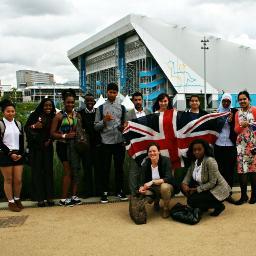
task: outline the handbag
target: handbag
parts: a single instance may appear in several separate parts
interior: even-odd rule
[[[82,128],[81,119],[78,118],[78,122],[76,130],[76,136],[75,143],[74,147],[76,151],[79,155],[83,155],[88,151],[90,146],[89,144],[89,140],[88,135],[85,130],[85,129]]]
[[[193,225],[199,223],[201,219],[201,212],[199,208],[192,208],[186,205],[183,205],[179,203],[178,203],[171,209],[170,213],[170,217],[171,215],[172,219],[182,223]]]
[[[146,224],[147,220],[147,214],[145,206],[146,202],[146,200],[143,196],[137,195],[135,196],[131,196],[129,202],[129,213],[131,218],[134,222],[134,223],[138,225],[142,224]]]

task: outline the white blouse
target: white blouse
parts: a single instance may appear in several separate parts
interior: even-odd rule
[[[201,163],[198,167],[198,164],[197,166],[198,160],[195,161],[195,166],[193,171],[192,176],[195,181],[200,184],[202,183],[201,175],[202,169],[202,161]]]
[[[160,179],[159,170],[158,171],[158,166],[154,167],[151,165],[152,175],[152,180],[156,180]]]
[[[8,119],[3,118],[3,119],[5,126],[5,130],[3,138],[3,143],[11,150],[19,150],[19,140],[20,132],[16,124],[15,123],[14,119],[11,121],[6,120]]]

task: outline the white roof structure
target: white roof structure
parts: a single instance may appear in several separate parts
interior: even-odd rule
[[[205,37],[209,40],[206,61],[207,93],[211,94],[215,94],[222,91],[236,92],[240,90],[247,89],[251,92],[256,91],[255,82],[256,84],[256,74],[255,70],[256,64],[256,50],[245,46],[232,43],[211,35],[204,35],[194,32],[185,27],[169,24],[157,19],[150,18],[145,16],[131,14],[125,17],[69,50],[68,55],[69,59],[76,65],[78,57],[83,54],[90,54],[114,43],[116,38],[120,36],[137,33],[140,38],[146,46],[178,93],[200,93],[204,92],[204,82],[203,53],[201,40]]]
[[[134,108],[134,104],[133,103],[130,99],[128,95],[126,95],[126,96],[122,102],[122,104],[126,109],[128,111]]]
[[[94,108],[97,108],[101,105],[105,103],[105,100],[101,94],[99,98],[97,101],[94,106]]]

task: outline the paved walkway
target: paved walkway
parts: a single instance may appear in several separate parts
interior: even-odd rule
[[[93,255],[130,256],[159,255],[163,256],[176,255],[196,255],[220,256],[233,255],[256,255],[256,243],[254,239],[256,223],[256,205],[245,204],[241,206],[236,206],[225,203],[227,209],[218,217],[212,217],[205,213],[200,223],[194,226],[178,223],[170,219],[162,219],[159,214],[153,211],[152,206],[148,206],[148,223],[144,225],[135,225],[128,216],[128,202],[123,203],[95,204],[88,204],[72,207],[32,208],[25,208],[21,213],[15,213],[0,209],[0,220],[12,220],[14,225],[21,221],[20,226],[0,228],[0,255],[7,256],[20,255],[32,256],[43,255]],[[173,206],[178,201],[184,203],[185,198],[175,198],[172,202]],[[239,194],[235,194],[235,198],[239,198]]]

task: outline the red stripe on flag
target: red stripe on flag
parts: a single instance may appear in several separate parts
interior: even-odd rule
[[[154,134],[149,132],[144,129],[141,129],[137,127],[130,125],[129,124],[128,129],[125,129],[129,131],[128,132],[131,130],[135,130],[140,131],[143,133],[145,133],[151,136],[154,136]]]
[[[198,124],[203,122],[204,120],[209,118],[213,116],[215,116],[215,118],[222,116],[228,115],[230,113],[228,112],[226,113],[218,113],[208,114],[198,119],[197,123],[196,121],[195,123],[192,127],[188,128],[184,133],[185,134],[189,132],[194,129],[194,127],[198,125]]]
[[[190,137],[182,138],[178,138],[178,147],[181,149],[187,149],[190,143],[196,139],[203,139],[210,143],[210,144],[214,144],[217,138],[216,135],[210,134],[204,134],[206,135],[201,135]]]

